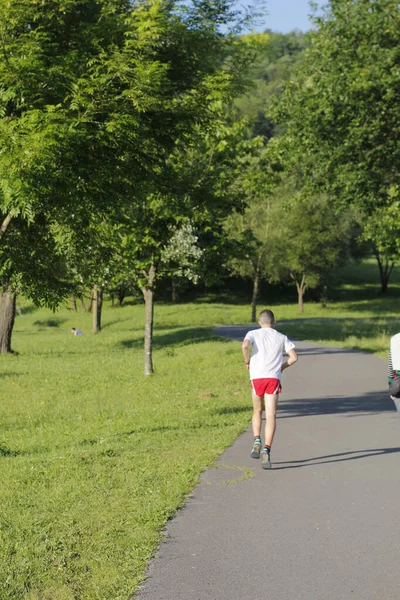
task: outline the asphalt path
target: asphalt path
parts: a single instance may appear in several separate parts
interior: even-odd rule
[[[271,471],[262,470],[260,462],[249,457],[253,437],[250,429],[236,440],[215,465],[205,471],[185,506],[166,528],[165,537],[149,567],[146,583],[134,598],[138,600],[400,600],[400,419],[386,391],[386,362],[369,354],[299,342],[296,346],[299,354],[299,362],[283,374],[283,393],[280,400],[277,431],[271,455],[273,466]],[[241,341],[249,327],[217,328],[216,333]]]

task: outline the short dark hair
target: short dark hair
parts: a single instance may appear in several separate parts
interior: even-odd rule
[[[275,318],[274,314],[271,310],[267,309],[264,310],[259,313],[259,321],[264,324],[272,324],[275,322]]]

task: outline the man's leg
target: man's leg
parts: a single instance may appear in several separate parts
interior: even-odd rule
[[[253,409],[252,422],[253,434],[254,438],[260,437],[261,433],[262,415],[262,408],[263,398],[258,396],[253,393],[252,395]]]
[[[278,402],[278,394],[267,394],[264,396],[265,404],[265,415],[266,419],[265,430],[265,445],[263,451],[261,452],[262,464],[262,469],[270,469],[271,467],[270,452],[276,428],[276,414]]]
[[[262,408],[263,398],[258,396],[253,393],[252,395],[253,407],[252,424],[254,440],[252,449],[250,455],[253,458],[260,458],[261,446],[261,434],[262,412]]]
[[[278,403],[279,394],[275,394],[271,395],[267,394],[265,396],[265,416],[266,420],[265,429],[265,439],[264,444],[271,448],[276,428],[276,415]]]

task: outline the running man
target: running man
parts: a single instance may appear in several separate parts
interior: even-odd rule
[[[252,389],[253,412],[252,421],[254,440],[250,456],[254,458],[262,458],[262,469],[271,469],[270,453],[276,427],[276,413],[278,402],[278,396],[281,391],[281,372],[296,362],[298,358],[295,349],[295,345],[284,335],[274,329],[275,319],[273,312],[269,310],[264,310],[260,313],[258,322],[261,329],[252,330],[247,333],[242,344],[242,352],[246,366],[249,370]],[[262,451],[261,432],[263,400],[264,401],[266,421],[264,447]],[[288,361],[282,363],[284,351],[289,355]],[[252,344],[252,355],[249,359],[249,348]]]

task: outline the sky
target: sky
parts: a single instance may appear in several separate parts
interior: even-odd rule
[[[256,27],[258,31],[263,31],[267,29],[284,33],[290,32],[294,29],[305,31],[309,30],[311,26],[308,16],[310,11],[308,0],[266,0],[266,15],[264,24]],[[325,0],[317,0],[317,4],[321,6],[325,4]],[[238,7],[248,4],[239,0],[237,3]]]

